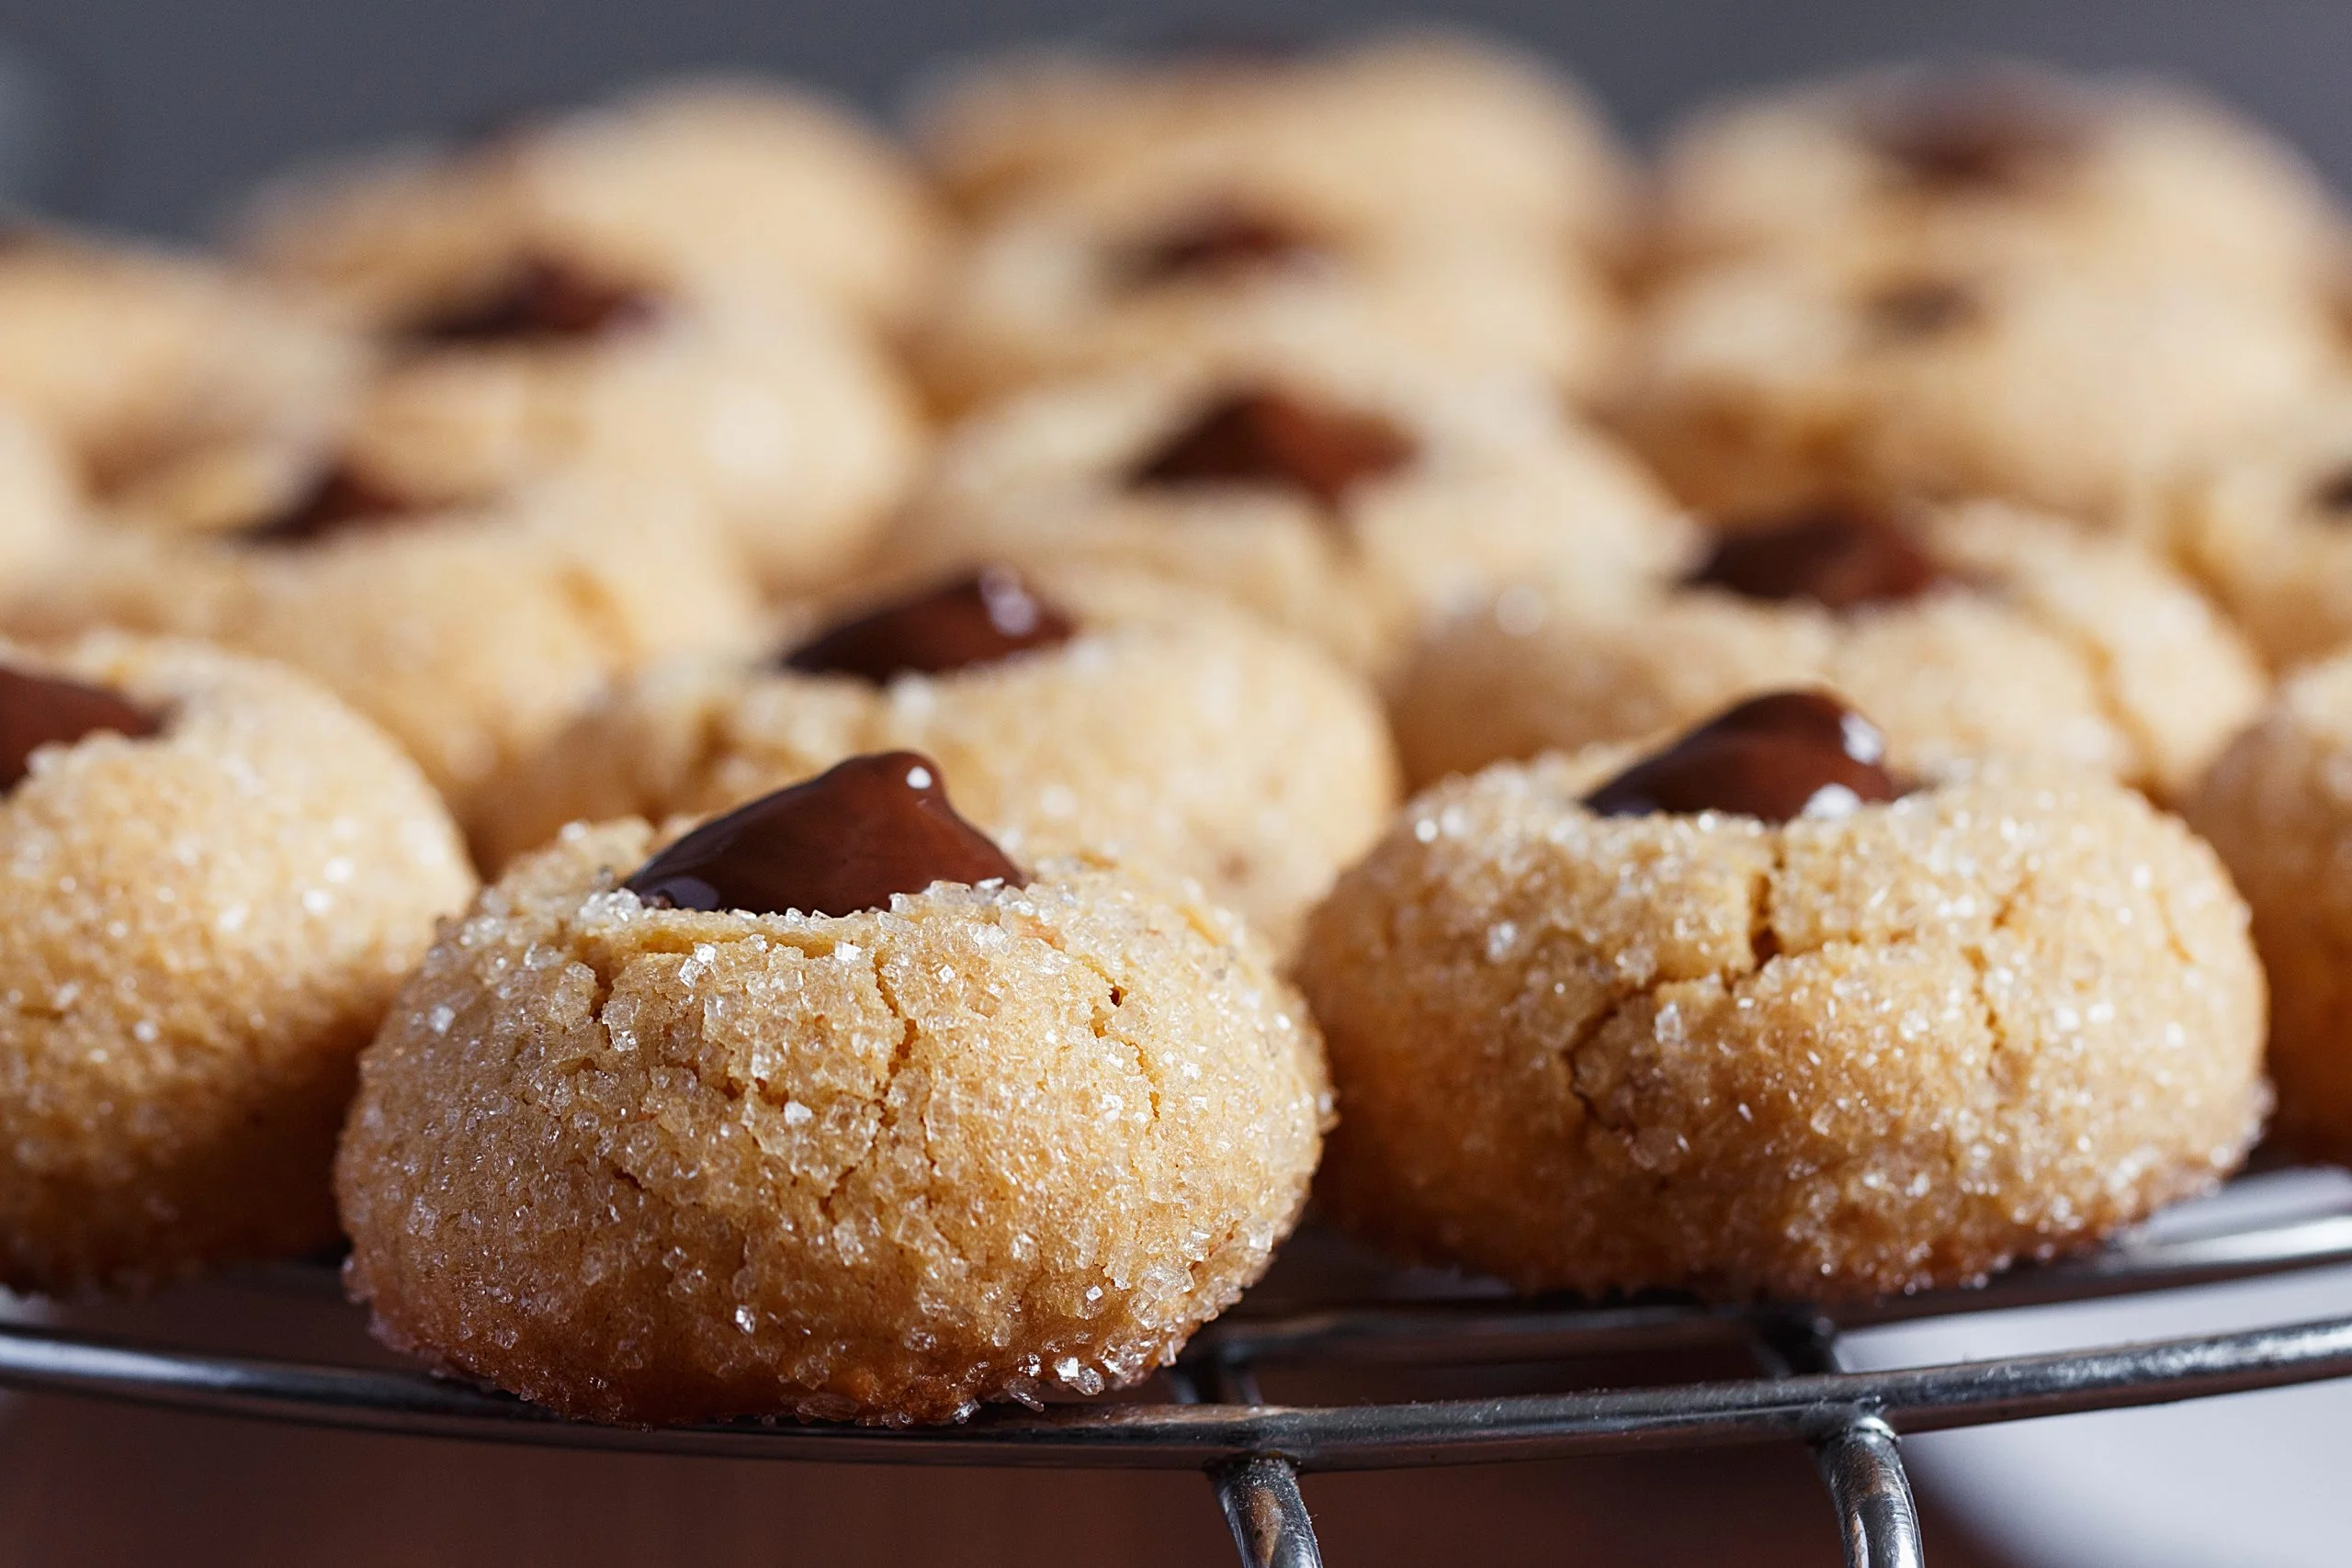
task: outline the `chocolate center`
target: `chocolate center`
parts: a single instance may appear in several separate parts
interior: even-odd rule
[[[1603,817],[1724,812],[1779,823],[1803,817],[1845,817],[1863,805],[1891,801],[1901,793],[1883,766],[1884,737],[1866,718],[1824,693],[1793,691],[1761,695],[1737,705],[1599,787],[1583,803]]]
[[[2347,467],[2324,479],[2314,487],[2312,496],[2312,503],[2320,510],[2332,514],[2331,522],[2352,518],[2352,467]]]
[[[567,261],[529,255],[517,263],[493,290],[412,326],[406,334],[412,341],[427,344],[545,343],[589,339],[650,321],[658,312],[658,299],[650,292],[602,278]]]
[[[989,839],[957,815],[948,801],[936,763],[916,752],[899,751],[852,758],[813,779],[767,795],[703,825],[659,852],[624,884],[654,907],[767,914],[794,910],[833,917],[887,907],[894,894],[920,892],[937,882],[1025,886],[1026,878]]]
[[[1895,283],[1874,293],[1864,303],[1863,311],[1872,333],[1884,341],[1905,342],[1939,335],[1976,321],[1982,314],[1982,303],[1975,292],[1963,285],[1945,279],[1921,278]]]
[[[1380,416],[1323,408],[1278,391],[1246,390],[1220,398],[1134,469],[1130,483],[1144,489],[1227,483],[1283,486],[1304,493],[1325,506],[1336,506],[1355,484],[1396,472],[1416,456],[1412,438]]]
[[[2085,107],[2050,84],[2018,72],[1989,71],[1928,82],[1863,110],[1860,121],[1863,137],[1911,184],[1935,194],[2017,190],[2050,176],[2083,156],[2092,129]]]
[[[31,675],[0,665],[0,794],[12,790],[28,775],[31,754],[44,745],[73,743],[94,732],[109,731],[135,739],[154,736],[161,728],[161,719],[135,706],[115,692],[53,678]]]
[[[386,521],[412,509],[411,501],[339,462],[322,471],[308,488],[274,516],[244,528],[239,536],[245,543],[268,546],[309,544],[371,524]]]
[[[1764,602],[1811,600],[1832,611],[1914,599],[1945,581],[1938,566],[1894,523],[1868,514],[1826,509],[1760,527],[1740,529],[1721,535],[1708,560],[1684,580],[1687,586],[1714,587]]]
[[[1238,208],[1219,206],[1201,211],[1180,224],[1130,249],[1119,259],[1115,269],[1121,280],[1130,288],[1145,288],[1204,278],[1226,278],[1238,274],[1316,266],[1326,258],[1325,249],[1314,237],[1287,223]]]
[[[804,673],[852,675],[880,685],[901,672],[936,674],[991,663],[1028,650],[1057,646],[1072,637],[1076,625],[1062,611],[1033,593],[1017,573],[1007,568],[992,567],[930,592],[884,606],[865,615],[836,625],[784,656],[783,668]]]

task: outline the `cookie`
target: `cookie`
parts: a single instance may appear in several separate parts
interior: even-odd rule
[[[2296,152],[2189,87],[2136,78],[2075,79],[2017,64],[1886,69],[1740,98],[1700,113],[1670,139],[1659,169],[1658,222],[1666,253],[1683,261],[1755,253],[1815,253],[1862,245],[1931,254],[1949,240],[2021,239],[2121,261],[2152,254],[2239,279],[2245,288],[2311,288],[2333,253],[2337,218],[2320,179]]]
[[[1206,599],[1150,580],[1067,568],[1023,576],[995,567],[877,604],[858,604],[763,660],[676,660],[623,681],[553,741],[484,790],[476,839],[491,864],[548,841],[566,821],[708,812],[739,804],[856,753],[913,749],[935,757],[956,782],[958,806],[1013,855],[1027,861],[1085,851],[1149,863],[1191,878],[1281,948],[1335,875],[1375,838],[1396,803],[1396,770],[1380,705],[1361,682],[1310,646]]]
[[[1510,758],[1634,738],[1693,723],[1738,697],[1781,685],[1823,683],[1844,694],[1885,727],[1897,765],[1918,772],[1984,755],[2098,771],[2169,800],[2182,796],[2263,701],[2266,682],[2250,650],[2187,581],[2129,541],[2094,538],[1996,502],[1942,508],[1913,521],[1864,507],[1826,505],[1723,533],[1679,580],[1597,604],[1589,593],[1515,586],[1430,634],[1392,692],[1392,716],[1408,778],[1418,784]]]
[[[2352,400],[2337,392],[2244,439],[2184,480],[2156,511],[2156,529],[2185,566],[2225,608],[2256,648],[2275,668],[2285,669],[2326,656],[2352,640]]]
[[[320,310],[232,276],[203,260],[53,231],[18,228],[0,243],[0,400],[23,412],[62,449],[76,486],[99,503],[160,512],[143,498],[185,484],[184,470],[214,463],[222,447],[258,447],[292,456],[317,450],[342,417],[368,356],[361,341]]]
[[[329,1246],[337,1235],[327,1174],[359,1051],[432,938],[435,917],[462,908],[474,883],[453,826],[424,780],[389,740],[310,682],[280,668],[190,645],[105,635],[46,652],[0,648],[0,873],[7,889],[0,955],[0,1287],[43,1293],[153,1282],[230,1259],[288,1256]]]
[[[1617,366],[1624,306],[1600,265],[1566,244],[1414,215],[1378,165],[1307,166],[1219,155],[1214,148],[1177,141],[1146,163],[1115,164],[1008,209],[978,227],[915,348],[918,369],[942,406],[964,411],[1037,382],[1179,356],[1241,352],[1271,337],[1314,332],[1383,346],[1440,367],[1539,373],[1578,399],[1595,395]]]
[[[884,558],[913,570],[994,558],[1024,568],[1076,560],[1141,570],[1217,592],[1317,639],[1359,669],[1384,670],[1422,625],[1481,592],[1544,568],[1605,583],[1670,567],[1685,545],[1674,506],[1647,475],[1607,440],[1565,419],[1547,390],[1519,379],[1463,378],[1324,341],[1272,344],[1204,363],[1164,366],[1039,389],[969,421],[954,434]]]
[[[614,677],[660,654],[752,641],[758,609],[735,557],[720,546],[695,502],[650,487],[551,486],[484,509],[403,512],[345,477],[333,477],[294,509],[241,535],[187,541],[121,533],[96,540],[0,615],[18,634],[52,637],[98,624],[200,637],[302,668],[393,734],[461,812],[495,772],[541,745]]]
[[[1618,409],[1626,431],[1680,495],[1713,511],[1781,509],[1835,488],[1883,495],[2000,495],[2112,527],[2230,441],[2310,400],[2339,373],[2335,333],[2317,295],[2248,287],[2156,252],[2108,256],[2045,254],[2022,245],[1955,243],[1929,255],[1905,248],[1747,258],[1692,269],[1660,287],[1645,321]]]
[[[2253,931],[2272,987],[2269,1068],[2278,1089],[2278,1134],[2287,1145],[2339,1160],[2352,1156],[2352,1056],[2345,1026],[2352,1003],[2343,955],[2352,940],[2352,902],[2340,870],[2352,855],[2352,660],[2340,654],[2312,665],[2286,682],[2263,715],[2221,758],[2188,812],[2189,820],[2218,850],[2253,911]]]
[[[0,598],[16,591],[54,563],[80,538],[84,520],[77,482],[68,454],[48,430],[26,415],[0,404]]]
[[[968,208],[989,212],[1112,170],[1148,165],[1180,146],[1231,165],[1282,165],[1360,188],[1367,171],[1386,182],[1396,209],[1432,223],[1464,223],[1610,252],[1622,246],[1631,227],[1633,175],[1597,107],[1543,62],[1467,36],[1426,30],[1390,34],[1306,55],[1239,50],[1148,59],[1064,49],[1032,51],[984,61],[944,80],[918,104],[916,141],[945,187]]]
[[[758,1414],[900,1423],[960,1418],[980,1401],[1120,1387],[1146,1375],[1259,1275],[1302,1206],[1330,1101],[1313,1022],[1226,917],[1081,861],[1017,865],[952,811],[935,764],[904,753],[855,760],[662,846],[639,821],[581,830],[518,863],[433,951],[368,1053],[338,1160],[338,1191],[354,1249],[347,1280],[387,1341],[579,1417],[650,1423]]]
[[[2237,1166],[2261,1124],[2264,988],[2241,901],[2209,848],[2135,794],[2086,775],[1984,770],[1903,786],[1867,721],[1818,694],[1790,692],[1747,704],[1647,759],[1617,748],[1496,768],[1423,795],[1315,915],[1299,962],[1299,979],[1323,1027],[1344,1114],[1317,1191],[1344,1224],[1408,1255],[1490,1271],[1523,1290],[1690,1289],[1713,1297],[1837,1298],[1971,1283],[2012,1262],[2084,1248],[2168,1201],[2208,1189]]]
[[[880,327],[903,328],[928,296],[949,238],[942,213],[903,155],[843,109],[814,95],[750,77],[663,83],[587,110],[508,126],[470,146],[412,150],[302,172],[263,191],[238,225],[237,248],[260,271],[324,291],[383,326],[397,326],[465,301],[478,280],[517,253],[535,253],[659,286],[725,272],[759,291],[811,294]]]

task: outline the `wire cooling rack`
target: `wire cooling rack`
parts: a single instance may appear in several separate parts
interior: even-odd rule
[[[1131,1395],[1028,1411],[996,1407],[958,1427],[903,1430],[749,1422],[650,1431],[568,1422],[519,1400],[417,1371],[204,1352],[24,1324],[0,1324],[0,1387],[347,1429],[586,1449],[786,1460],[936,1465],[1193,1469],[1206,1473],[1249,1568],[1317,1568],[1321,1559],[1297,1480],[1302,1472],[1416,1467],[1794,1439],[1810,1443],[1839,1522],[1849,1564],[1911,1568],[1924,1561],[1918,1523],[1898,1450],[1899,1435],[2270,1388],[2352,1374],[2352,1315],[2202,1337],[1887,1371],[1847,1371],[1839,1336],[1877,1325],[2177,1289],[2352,1262],[2352,1184],[2333,1183],[2320,1199],[2263,1208],[2262,1190],[2289,1190],[2276,1171],[2241,1179],[2222,1201],[2191,1205],[2089,1256],[2006,1274],[1985,1287],[1829,1308],[1728,1307],[1665,1300],[1604,1304],[1510,1299],[1475,1280],[1341,1269],[1290,1268],[1196,1337],[1176,1368]],[[1666,1352],[1747,1352],[1751,1376],[1440,1399],[1270,1402],[1261,1375],[1355,1378],[1430,1369],[1642,1366]],[[313,1264],[268,1271],[271,1287],[326,1293],[335,1289],[330,1267]],[[1307,1255],[1334,1245],[1311,1234],[1300,1237]]]

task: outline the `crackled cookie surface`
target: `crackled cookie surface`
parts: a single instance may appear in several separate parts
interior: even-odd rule
[[[204,638],[303,668],[392,733],[461,811],[493,773],[541,745],[614,677],[660,654],[750,641],[756,608],[737,558],[720,543],[697,502],[660,487],[551,485],[484,508],[421,510],[334,474],[296,504],[244,532],[191,541],[124,535],[95,541],[6,608],[6,622],[25,634],[53,636],[100,624]]]
[[[311,683],[282,669],[198,647],[106,635],[42,653],[0,646],[0,1286],[54,1292],[162,1280],[220,1260],[286,1256],[329,1246],[336,1235],[327,1169],[360,1049],[432,936],[435,918],[462,908],[474,881],[453,826],[423,778],[388,739]]]
[[[1214,591],[1314,637],[1356,667],[1382,671],[1424,623],[1500,585],[1537,572],[1591,583],[1602,593],[1673,567],[1688,545],[1673,504],[1640,467],[1605,438],[1561,416],[1555,397],[1521,379],[1455,378],[1386,354],[1356,352],[1319,339],[1262,344],[1249,353],[1042,389],[974,419],[956,433],[886,555],[910,569],[990,559],[1039,567],[1074,560],[1143,570]]]
[[[1118,1386],[1145,1375],[1258,1275],[1301,1206],[1329,1104],[1314,1025],[1227,919],[1083,862],[1017,866],[946,807],[934,765],[902,755],[856,760],[811,784],[763,799],[665,848],[638,821],[579,831],[516,865],[435,948],[368,1055],[337,1169],[355,1287],[387,1339],[575,1416],[647,1422],[756,1413],[894,1422],[958,1418],[981,1400]]]
[[[2352,899],[2342,869],[2352,857],[2352,660],[2339,655],[2310,667],[2285,684],[2260,719],[2224,753],[2189,809],[2189,820],[2218,850],[2253,910],[2254,934],[2272,986],[2270,1070],[2278,1087],[2278,1130],[2288,1144],[2339,1159],[2352,1153]]]
[[[2088,768],[2169,798],[2184,795],[2263,700],[2264,679],[2247,647],[2188,583],[2135,545],[2088,538],[2051,520],[1996,504],[1977,503],[1912,515],[1849,505],[1821,505],[1724,528],[1677,583],[1596,604],[1589,593],[1516,585],[1428,635],[1396,683],[1390,705],[1409,779],[1421,784],[1501,760],[1637,737],[1694,722],[1738,696],[1780,685],[1818,682],[1841,691],[1885,728],[1897,765],[1917,771],[1981,755]]]
[[[1093,851],[1190,876],[1280,947],[1341,867],[1371,843],[1396,801],[1396,770],[1380,706],[1362,682],[1315,648],[1207,598],[1133,575],[1068,568],[1022,574],[993,566],[878,604],[860,604],[765,660],[674,660],[624,681],[552,741],[483,791],[476,839],[492,864],[547,841],[568,820],[706,812],[735,805],[858,753],[906,748],[935,756],[956,780],[958,807],[1023,859]]]
[[[1298,971],[1325,1031],[1343,1110],[1317,1190],[1346,1224],[1413,1256],[1469,1265],[1528,1289],[1691,1288],[1717,1296],[1834,1297],[1973,1281],[2014,1260],[2078,1248],[2233,1169],[2261,1122],[2264,989],[2241,902],[2209,849],[2128,790],[2078,775],[1985,773],[1905,784],[1884,768],[1876,733],[1825,697],[1765,698],[1800,709],[1715,726],[1646,761],[1615,749],[1493,769],[1424,794],[1313,918]]]

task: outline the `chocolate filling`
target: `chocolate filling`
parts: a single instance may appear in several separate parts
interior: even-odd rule
[[[1220,483],[1275,485],[1299,491],[1327,507],[1336,506],[1355,484],[1393,474],[1417,456],[1411,437],[1380,416],[1323,408],[1277,390],[1238,391],[1212,402],[1193,422],[1136,465],[1129,482],[1139,488],[1175,488]]]
[[[1182,223],[1129,249],[1115,263],[1118,277],[1129,288],[1148,288],[1186,281],[1258,272],[1317,266],[1326,257],[1325,248],[1314,237],[1289,224],[1237,208],[1216,207],[1194,215]]]
[[[1826,694],[1791,690],[1743,701],[1589,794],[1584,803],[1592,812],[1610,817],[1718,811],[1779,823],[1803,817],[1831,818],[1846,815],[1864,805],[1892,801],[1901,793],[1883,766],[1884,737],[1868,720]]]
[[[899,751],[850,758],[818,777],[763,797],[703,825],[659,852],[624,884],[652,907],[768,914],[795,910],[831,917],[887,908],[893,895],[918,893],[936,883],[1025,885],[1027,878],[988,837],[958,816],[949,803],[936,764],[917,752]]]
[[[427,345],[510,343],[547,343],[588,339],[650,322],[658,312],[659,299],[651,292],[602,278],[567,261],[537,255],[522,258],[492,291],[411,326],[406,334],[411,341]]]
[[[1034,593],[1015,571],[995,566],[831,627],[785,655],[782,667],[803,673],[852,675],[880,685],[901,672],[936,674],[991,663],[1023,652],[1059,645],[1074,635],[1075,624],[1064,612]]]
[[[1871,604],[1903,602],[1921,596],[1946,580],[1935,562],[1894,522],[1871,514],[1842,509],[1824,509],[1801,514],[1782,522],[1723,533],[1708,560],[1684,580],[1687,586],[1717,587],[1753,599],[1773,602],[1811,600],[1835,612]]]
[[[1940,335],[1981,319],[1983,303],[1973,289],[1951,280],[1922,278],[1896,283],[1876,292],[1864,302],[1864,312],[1872,333],[1883,341],[1903,342]]]
[[[308,488],[275,515],[243,529],[239,536],[245,543],[268,546],[308,544],[395,517],[412,509],[411,501],[340,462],[322,470]]]
[[[2335,514],[2331,521],[2352,518],[2352,467],[2346,467],[2324,479],[2312,491],[2312,503],[2321,511]]]
[[[0,793],[11,791],[28,775],[31,755],[43,745],[73,743],[94,732],[110,731],[133,739],[151,738],[161,729],[161,718],[134,705],[113,691],[54,678],[32,675],[0,665]]]
[[[2019,71],[1977,71],[1926,83],[1865,109],[1861,117],[1861,134],[1906,182],[1934,193],[1992,192],[2022,189],[2081,159],[2093,130],[2086,107],[2052,85]]]

